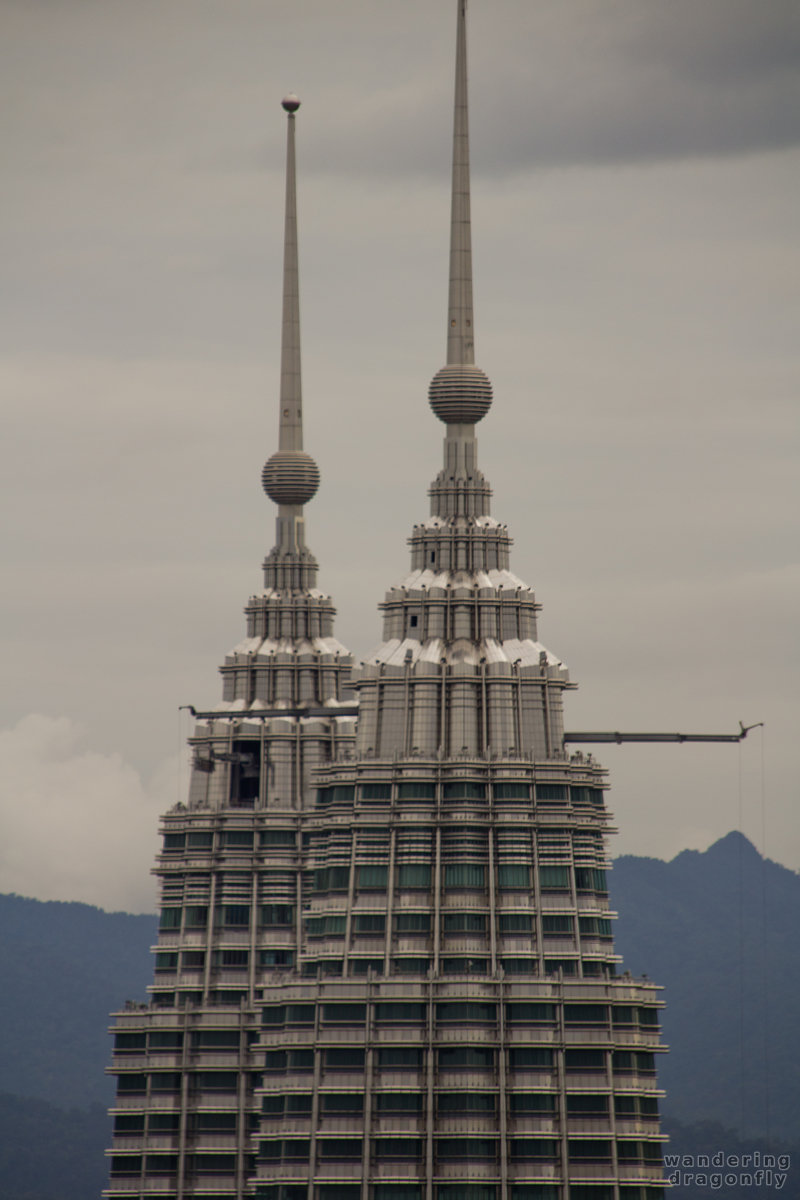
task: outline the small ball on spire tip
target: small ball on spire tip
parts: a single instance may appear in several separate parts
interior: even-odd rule
[[[284,110],[290,114],[294,114],[299,108],[301,103],[297,96],[292,92],[284,97],[281,103]]]

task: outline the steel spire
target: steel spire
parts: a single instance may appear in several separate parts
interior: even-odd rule
[[[474,347],[471,240],[469,143],[466,42],[466,0],[458,0],[452,174],[449,297],[448,309],[447,364],[474,364]]]
[[[279,404],[279,449],[265,464],[262,474],[262,484],[267,495],[279,505],[278,532],[279,549],[291,552],[302,548],[302,506],[313,497],[319,484],[319,471],[315,461],[302,450],[302,410],[297,221],[295,146],[295,115],[301,104],[295,95],[289,95],[281,102],[287,116],[286,200],[284,246],[281,369]]]
[[[471,235],[466,23],[466,0],[457,0],[457,32],[453,142],[448,313],[446,366],[434,377],[429,392],[431,406],[438,417],[448,425],[473,425],[485,415],[491,405],[492,391],[488,378],[474,363],[474,336]]]

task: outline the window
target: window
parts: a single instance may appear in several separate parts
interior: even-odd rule
[[[123,1094],[140,1093],[145,1093],[147,1085],[147,1078],[145,1074],[125,1074],[119,1076],[117,1086],[118,1092]]]
[[[321,1109],[324,1114],[352,1113],[359,1114],[363,1113],[364,1105],[364,1098],[363,1093],[329,1093],[321,1095]]]
[[[398,787],[398,799],[425,799],[434,800],[436,793],[435,784],[426,782],[401,782]]]
[[[532,931],[532,915],[529,913],[499,913],[499,930],[500,934],[529,933]]]
[[[540,866],[539,871],[539,876],[540,886],[542,890],[569,890],[570,886],[570,869],[566,866]]]
[[[481,913],[465,912],[458,912],[454,913],[445,913],[443,917],[443,929],[445,933],[485,933],[487,921],[486,915]]]
[[[185,910],[185,924],[187,928],[206,928],[208,920],[208,908],[205,906],[187,906]]]
[[[593,1117],[607,1114],[609,1110],[609,1099],[607,1095],[593,1094],[569,1094],[566,1098],[566,1111],[568,1116]]]
[[[398,934],[429,934],[431,927],[430,913],[412,913],[398,913],[395,917],[395,929]]]
[[[379,1068],[387,1070],[418,1070],[422,1068],[424,1051],[416,1047],[404,1047],[382,1047],[377,1050]]]
[[[497,1188],[493,1185],[457,1183],[459,1184],[438,1184],[436,1190],[436,1200],[496,1200],[497,1194]]]
[[[174,952],[156,953],[155,960],[155,972],[160,973],[177,971],[178,965],[178,954]]]
[[[321,1160],[358,1160],[362,1158],[363,1144],[361,1138],[350,1138],[346,1137],[326,1138],[318,1138],[317,1145],[318,1154]]]
[[[488,973],[489,965],[489,960],[485,958],[471,957],[441,958],[441,970],[443,974],[461,974],[484,975]]]
[[[442,1048],[437,1051],[439,1069],[444,1071],[458,1069],[475,1069],[479,1070],[492,1069],[494,1065],[494,1050],[490,1048],[474,1046],[457,1046],[453,1047]]]
[[[375,865],[373,866],[362,866],[357,868],[356,880],[358,889],[366,890],[385,890],[388,882],[388,867]]]
[[[351,1070],[364,1069],[365,1053],[363,1048],[330,1048],[325,1050],[325,1068],[330,1071]]]
[[[423,1112],[423,1095],[418,1092],[402,1092],[398,1093],[376,1093],[375,1098],[375,1112],[389,1114],[417,1114]]]
[[[148,1133],[157,1135],[178,1133],[180,1126],[180,1113],[151,1113],[148,1118]]]
[[[151,1052],[162,1052],[181,1051],[183,1044],[183,1034],[181,1031],[163,1030],[152,1030],[149,1035],[148,1045]]]
[[[538,962],[534,959],[516,957],[512,958],[502,958],[501,965],[506,974],[536,974],[538,971]]]
[[[532,1023],[541,1022],[550,1023],[556,1020],[556,1005],[549,1003],[537,1003],[513,1002],[506,1005],[506,1020],[511,1023],[517,1022]]]
[[[383,974],[383,959],[377,959],[373,958],[365,959],[350,959],[350,972],[354,975],[366,975],[371,971],[378,975]]]
[[[232,1133],[236,1132],[237,1116],[234,1112],[214,1112],[210,1113],[198,1113],[193,1116],[193,1127],[197,1133]]]
[[[120,1114],[115,1117],[113,1131],[115,1136],[143,1136],[145,1119],[143,1114]]]
[[[565,1054],[565,1068],[567,1072],[587,1072],[604,1071],[606,1064],[606,1055],[603,1049],[566,1049]]]
[[[410,863],[398,865],[398,889],[429,889],[431,884],[431,868],[429,864],[421,864]]]
[[[444,885],[446,889],[463,889],[484,888],[486,868],[481,864],[460,863],[446,865],[444,871]]]
[[[389,800],[391,797],[391,785],[387,783],[366,783],[361,785],[361,798],[367,800]]]
[[[249,953],[247,950],[231,949],[222,949],[224,950],[212,951],[212,965],[219,969],[231,971],[242,971],[247,969],[249,960]]]
[[[344,936],[346,931],[346,916],[342,914],[328,914],[320,917],[309,917],[305,920],[306,932],[309,937]]]
[[[269,904],[261,907],[260,914],[261,923],[263,927],[290,926],[293,924],[294,911],[293,906],[285,904]]]
[[[262,848],[267,847],[287,847],[294,848],[296,844],[296,835],[294,829],[268,829],[260,831],[260,845]]]
[[[653,1054],[648,1052],[622,1051],[614,1051],[612,1057],[613,1073],[636,1073],[651,1074],[655,1072],[655,1058]]]
[[[390,1023],[418,1023],[425,1022],[427,1017],[427,1005],[423,1003],[389,1002],[380,1002],[375,1005],[374,1012],[375,1021],[379,1023],[385,1022]]]
[[[213,831],[208,830],[206,831],[195,831],[187,833],[186,838],[186,843],[187,849],[196,851],[203,850],[211,850],[213,846]]]
[[[205,1175],[234,1175],[236,1168],[236,1156],[232,1154],[215,1154],[197,1154],[188,1156],[189,1162],[189,1170],[193,1169],[196,1174]]]
[[[554,1065],[554,1052],[551,1048],[531,1047],[517,1047],[509,1050],[509,1066],[511,1071],[551,1070]]]
[[[222,847],[228,849],[253,849],[254,837],[253,831],[233,829],[228,829],[223,831],[222,838]]]
[[[544,1184],[522,1184],[511,1186],[511,1200],[560,1200],[560,1189],[554,1185]],[[577,1196],[576,1185],[571,1184],[571,1194],[573,1198]]]
[[[438,1094],[437,1101],[437,1111],[439,1115],[461,1114],[470,1112],[477,1113],[495,1113],[496,1099],[494,1093],[466,1092],[446,1092]]]
[[[249,927],[250,921],[250,905],[225,905],[217,908],[217,914],[219,923],[225,926],[236,927]]]
[[[379,1184],[374,1186],[374,1200],[422,1200],[422,1190],[420,1186],[415,1184]]]
[[[550,1093],[509,1093],[509,1111],[512,1115],[531,1114],[536,1114],[544,1116],[554,1116],[557,1112],[557,1097]]]
[[[261,747],[259,742],[254,739],[234,740],[232,747],[233,757],[230,769],[230,794],[231,804],[246,807],[253,807],[259,792]]]
[[[317,807],[326,807],[331,804],[344,804],[353,802],[355,794],[355,789],[354,785],[335,785],[335,786],[318,789],[317,794]]]
[[[581,916],[579,919],[579,930],[582,935],[609,938],[612,936],[611,925],[611,920],[607,918],[591,917],[585,917]]]
[[[560,802],[565,803],[567,799],[567,787],[563,784],[536,784],[536,797],[537,801],[552,802]]]
[[[238,1052],[240,1044],[240,1034],[238,1030],[224,1029],[211,1029],[192,1032],[191,1038],[192,1050],[217,1050]]]
[[[293,964],[294,958],[294,953],[290,950],[259,950],[259,964],[264,967],[289,967]]]
[[[460,799],[486,799],[486,789],[485,784],[468,781],[456,781],[454,782],[444,783],[442,790],[443,799],[447,800]]]
[[[605,893],[608,891],[606,875],[606,871],[601,869],[586,867],[576,867],[575,871],[576,881],[576,888],[580,891],[593,891]]]
[[[423,1141],[418,1138],[382,1138],[378,1137],[373,1142],[375,1157],[379,1159],[421,1159],[423,1152]]]
[[[182,968],[187,971],[192,971],[203,970],[205,966],[205,952],[201,951],[185,951],[182,955]]]
[[[494,787],[494,793],[495,799],[530,799],[530,785],[526,783],[513,781],[507,782],[495,782]]]
[[[577,964],[576,960],[570,959],[545,959],[544,966],[546,975],[556,975],[560,973],[566,976],[573,976],[577,975]]]
[[[111,1159],[111,1168],[110,1172],[112,1176],[139,1176],[141,1173],[143,1160],[141,1155],[113,1155]]]
[[[366,1018],[366,1005],[357,1003],[325,1003],[323,1007],[323,1019],[327,1022],[333,1022],[364,1025]]]
[[[497,1004],[472,1001],[463,1002],[440,1002],[436,1004],[436,1017],[438,1022],[478,1023],[496,1022],[497,1016]]]
[[[436,1142],[436,1152],[439,1160],[459,1160],[492,1159],[496,1157],[499,1143],[494,1139],[470,1137],[471,1138],[457,1138],[439,1137]]]
[[[570,1161],[606,1161],[611,1159],[611,1142],[604,1139],[593,1140],[585,1139],[568,1139],[568,1155]]]
[[[126,1054],[143,1053],[146,1048],[146,1034],[142,1032],[140,1033],[119,1033],[115,1034],[114,1051],[117,1054]]]
[[[171,1093],[180,1092],[182,1079],[181,1073],[177,1072],[155,1072],[151,1075],[150,1082],[151,1092],[167,1092]]]
[[[408,957],[403,958],[397,958],[392,960],[392,967],[393,971],[399,974],[414,975],[426,975],[430,966],[430,958]]]
[[[555,1139],[539,1138],[516,1138],[510,1140],[510,1156],[514,1161],[526,1160],[530,1161],[553,1160],[559,1158],[559,1144]]]
[[[526,890],[530,888],[530,867],[526,865],[506,864],[500,864],[497,870],[497,887],[502,890]]]
[[[564,1019],[566,1025],[594,1025],[599,1024],[604,1025],[608,1023],[608,1008],[604,1005],[580,1004],[564,1004]]]
[[[318,869],[314,872],[314,888],[318,891],[347,891],[349,887],[350,870],[348,866],[337,866]]]
[[[165,853],[174,853],[182,851],[185,845],[185,833],[164,833],[163,848]]]
[[[166,931],[180,928],[181,922],[181,914],[182,910],[179,906],[174,908],[163,908],[161,911],[159,930]]]
[[[551,915],[545,915],[542,919],[542,931],[544,936],[570,936],[574,935],[574,920],[571,916]]]
[[[385,933],[386,916],[373,914],[357,914],[354,919],[354,931],[358,934],[381,934]]]
[[[197,1089],[202,1091],[237,1092],[238,1076],[237,1072],[213,1071],[201,1072],[195,1074],[194,1079]]]

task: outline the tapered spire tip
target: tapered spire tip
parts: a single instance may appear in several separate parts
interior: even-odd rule
[[[485,374],[474,365],[474,329],[473,306],[467,72],[466,25],[466,0],[458,0],[452,167],[452,186],[447,344],[447,365],[434,377],[429,390],[429,400],[434,413],[447,425],[472,425],[483,417],[491,406],[492,396],[491,384]]]
[[[316,463],[303,449],[298,255],[294,116],[300,105],[299,97],[291,93],[284,97],[281,103],[288,116],[286,176],[286,206],[285,219],[279,436],[279,447],[264,466],[262,473],[262,485],[267,495],[277,504],[297,508],[308,502],[316,493],[320,478]]]

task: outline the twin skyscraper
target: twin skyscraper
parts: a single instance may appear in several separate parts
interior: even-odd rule
[[[247,601],[247,635],[223,661],[223,701],[196,717],[190,795],[163,818],[163,848],[157,860],[161,913],[150,1000],[115,1014],[113,1072],[117,1081],[108,1198],[132,1200],[647,1200],[664,1195],[655,1060],[659,1047],[659,990],[649,982],[618,975],[606,881],[606,774],[596,761],[568,749],[562,718],[568,671],[538,640],[536,596],[510,569],[510,535],[490,514],[490,488],[478,465],[476,427],[493,402],[491,384],[474,362],[465,9],[458,0],[450,270],[446,364],[430,383],[430,406],[445,426],[443,465],[430,486],[430,515],[412,528],[410,570],[383,601],[383,643],[360,665],[334,637],[334,605],[317,586],[317,563],[306,545],[304,510],[320,484],[317,464],[303,449],[294,139],[298,99],[289,95],[279,446],[262,471],[264,490],[278,508],[276,540],[264,563],[264,588]]]

